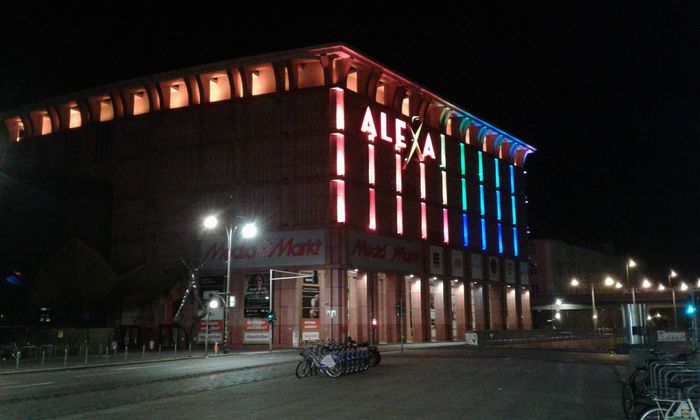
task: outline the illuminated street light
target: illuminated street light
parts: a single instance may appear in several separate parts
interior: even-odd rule
[[[651,287],[652,286],[651,282],[647,279],[644,279],[642,283],[642,287],[645,289],[647,289]]]
[[[213,309],[217,309],[219,306],[219,300],[217,299],[211,299],[209,303],[209,308]]]
[[[561,320],[561,315],[559,311],[558,310],[555,314],[555,319],[560,320]]]
[[[557,298],[555,302],[557,304],[555,305],[561,306],[562,304],[562,299],[558,298]]]
[[[664,285],[663,284],[659,284],[658,290],[660,291],[664,291],[665,289]]]
[[[573,278],[570,283],[571,286],[574,287],[575,287],[579,286],[580,282],[577,279]],[[700,283],[700,278],[698,281],[699,285]]]
[[[615,283],[615,281],[609,276],[605,278],[604,282],[605,286],[607,286],[609,287],[614,285]]]
[[[228,325],[229,309],[234,303],[229,291],[230,289],[231,267],[231,260],[232,240],[238,228],[238,224],[229,224],[225,226],[227,237],[227,269],[225,289],[225,295],[229,302],[224,301],[224,314],[223,337],[223,344],[224,352],[228,353]],[[241,230],[241,234],[244,239],[249,239],[257,235],[257,226],[253,223],[246,223]],[[210,230],[214,229],[220,224],[216,215],[209,215],[204,220],[204,228]],[[235,216],[241,218],[241,216]]]
[[[628,264],[627,264],[629,268],[633,268],[637,266],[637,264],[634,260],[630,258],[628,261]]]
[[[621,289],[623,286],[620,282],[616,282],[615,284],[615,288],[617,289]]]
[[[688,290],[688,286],[685,282],[681,282],[680,290],[682,291],[686,291]]]

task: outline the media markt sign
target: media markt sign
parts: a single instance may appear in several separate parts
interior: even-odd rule
[[[281,266],[317,266],[325,264],[325,235],[323,230],[302,230],[300,231],[283,231],[263,233],[260,237],[249,239],[243,239],[237,235],[233,242],[231,253],[231,265],[235,268],[251,268]],[[223,232],[221,235],[213,235],[202,240],[201,254],[204,261],[203,270],[226,270],[227,246],[226,236]]]
[[[420,244],[409,241],[372,235],[362,234],[350,231],[348,235],[348,263],[353,266],[374,269],[382,269],[413,273],[418,272],[422,269],[421,248]]]

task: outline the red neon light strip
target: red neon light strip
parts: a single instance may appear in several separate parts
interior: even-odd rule
[[[369,144],[368,147],[368,182],[371,186],[375,186],[375,154],[374,145]]]
[[[369,191],[369,229],[374,231],[376,228],[376,209],[375,192],[375,188],[370,188]]]
[[[419,165],[420,167],[420,198],[422,199],[426,199],[426,183],[425,168],[425,164],[421,162]]]
[[[336,198],[336,221],[339,223],[346,223],[345,200],[345,186],[343,180],[333,180],[332,183],[334,187]]]
[[[335,129],[340,130],[344,130],[345,126],[344,103],[344,89],[335,87],[331,89],[331,94],[334,98],[335,106]]]
[[[443,241],[445,244],[449,244],[449,230],[448,213],[448,209],[443,209]]]
[[[344,135],[339,133],[331,133],[331,150],[335,149],[336,155],[336,175],[341,176],[345,176],[345,167],[344,144]]]
[[[427,212],[426,203],[422,202],[421,203],[421,238],[423,239],[427,239]]]
[[[403,213],[402,196],[398,195],[396,197],[397,219],[396,224],[397,222],[396,228],[397,226],[397,234],[402,235],[403,235]]]
[[[395,168],[396,188],[396,192],[401,193],[402,191],[402,159],[400,154],[396,154],[395,157]]]

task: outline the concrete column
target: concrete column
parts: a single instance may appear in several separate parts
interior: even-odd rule
[[[491,329],[492,322],[491,317],[491,301],[490,297],[491,291],[491,285],[485,282],[482,286],[482,298],[481,300],[483,312],[483,323],[484,329]]]
[[[433,300],[434,298],[435,320],[435,341],[444,341],[448,339],[447,331],[448,315],[448,309],[446,303],[446,293],[449,288],[449,283],[447,289],[443,280],[437,280],[439,281],[433,282],[434,292]]]
[[[349,330],[348,325],[348,313],[350,309],[347,304],[348,300],[348,278],[346,270],[340,269],[333,269],[325,271],[324,284],[321,288],[321,318],[323,321],[321,338],[332,338],[338,341],[343,341],[347,338]],[[332,321],[326,316],[326,310],[336,310],[336,315]]]
[[[452,286],[454,291],[454,297],[455,315],[457,326],[456,336],[453,337],[453,340],[464,341],[465,337],[465,330],[468,328],[466,322],[467,317],[466,306],[466,297],[468,286],[465,288],[465,282],[458,282]]]
[[[420,278],[420,305],[421,309],[420,314],[420,322],[422,331],[420,338],[421,342],[431,342],[431,328],[430,305],[430,282],[429,277]]]

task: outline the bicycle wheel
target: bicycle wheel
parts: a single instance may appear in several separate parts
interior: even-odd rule
[[[310,366],[308,361],[307,360],[304,360],[300,361],[297,367],[295,372],[296,376],[300,379],[304,377],[309,376],[310,372]]]
[[[635,399],[634,392],[632,388],[628,383],[623,386],[623,390],[622,394],[623,396],[622,400],[624,413],[627,419],[633,419],[635,416]]]
[[[664,409],[657,407],[653,407],[655,408],[651,408],[644,412],[640,418],[640,420],[664,420],[665,418],[665,413]]]
[[[329,367],[325,368],[325,372],[329,377],[336,378],[340,377],[343,374],[342,369],[339,364],[335,364],[337,365],[333,367]]]
[[[379,351],[375,349],[376,350],[370,350],[370,366],[376,366],[380,364],[381,360],[381,356]]]
[[[647,369],[643,368],[638,368],[640,369],[635,370],[630,377],[628,382],[632,389],[633,393],[635,397],[646,394],[648,389],[648,385],[649,373]]]

